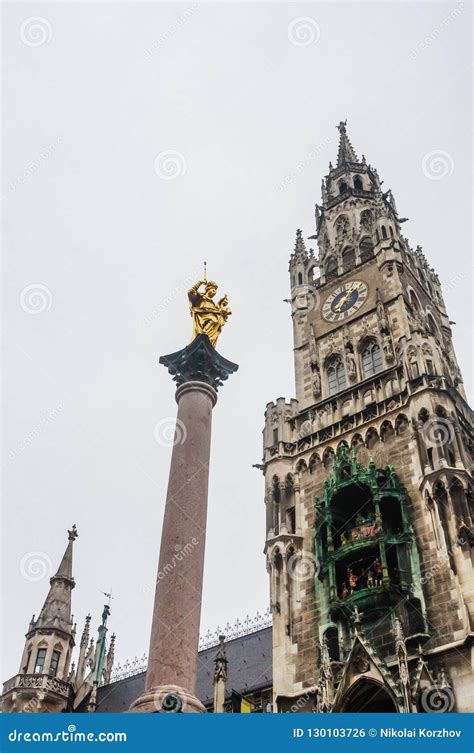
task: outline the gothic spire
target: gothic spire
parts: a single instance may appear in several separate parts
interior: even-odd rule
[[[296,234],[295,248],[294,251],[295,255],[306,255],[306,249],[301,229],[297,229]]]
[[[215,663],[213,686],[214,684],[214,713],[220,713],[224,712],[228,664],[225,648],[225,635],[219,635],[219,646],[214,659],[214,665]]]
[[[349,162],[358,162],[357,157],[346,131],[347,120],[345,121],[341,121],[337,127],[339,131],[340,135],[337,162],[337,168]]]
[[[78,535],[76,527],[74,524],[72,529],[68,531],[68,543],[66,549],[56,573],[50,580],[50,589],[37,620],[34,624],[34,629],[41,628],[58,628],[67,633],[72,633],[71,606],[71,592],[75,585],[72,573],[73,544]]]

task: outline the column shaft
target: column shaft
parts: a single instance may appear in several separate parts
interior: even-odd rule
[[[178,403],[177,428],[172,455],[162,533],[146,682],[146,692],[159,686],[177,685],[195,694],[205,546],[212,409],[218,396],[213,388],[203,382],[187,382],[177,389],[176,399]]]

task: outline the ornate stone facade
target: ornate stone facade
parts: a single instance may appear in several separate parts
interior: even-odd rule
[[[266,550],[273,616],[273,709],[284,710],[302,698],[301,710],[348,711],[397,710],[474,710],[471,652],[474,603],[472,557],[472,412],[467,404],[438,277],[419,248],[413,251],[401,232],[401,223],[391,191],[383,192],[377,170],[357,158],[342,122],[337,164],[322,182],[322,205],[316,207],[316,240],[320,254],[307,250],[300,230],[289,265],[294,342],[296,398],[287,403],[282,397],[266,406],[264,435],[264,470],[266,489]]]

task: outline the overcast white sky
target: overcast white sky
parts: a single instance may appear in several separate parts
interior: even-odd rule
[[[110,627],[116,631],[119,661],[148,650],[154,581],[171,449],[154,440],[155,424],[175,416],[174,386],[157,357],[183,347],[191,336],[186,291],[207,258],[210,276],[228,293],[233,315],[220,340],[219,351],[241,367],[221,390],[214,417],[202,631],[266,608],[268,600],[264,555],[263,477],[251,465],[260,461],[263,413],[268,400],[293,395],[291,324],[287,304],[287,265],[297,226],[308,236],[314,231],[314,203],[319,200],[321,179],[337,152],[337,123],[345,117],[356,152],[365,154],[394,193],[411,245],[421,244],[442,279],[466,387],[471,395],[471,153],[470,8],[468,3],[78,3],[4,4],[4,268],[5,303],[3,544],[4,586],[4,680],[17,671],[29,618],[41,608],[49,583],[31,569],[33,551],[55,570],[66,544],[66,529],[76,522],[74,613],[80,634],[88,610],[97,626],[103,602],[101,591],[114,590]],[[173,166],[156,157],[167,150],[178,152],[176,178],[168,179]]]

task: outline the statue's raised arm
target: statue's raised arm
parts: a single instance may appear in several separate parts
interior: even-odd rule
[[[216,283],[212,281],[200,280],[188,290],[188,297],[190,304],[190,311],[193,321],[193,341],[197,335],[203,334],[207,336],[213,347],[215,347],[222,328],[231,312],[227,305],[228,300],[226,295],[217,302],[214,301],[214,297],[217,291],[218,287]],[[199,290],[204,285],[204,290]]]

